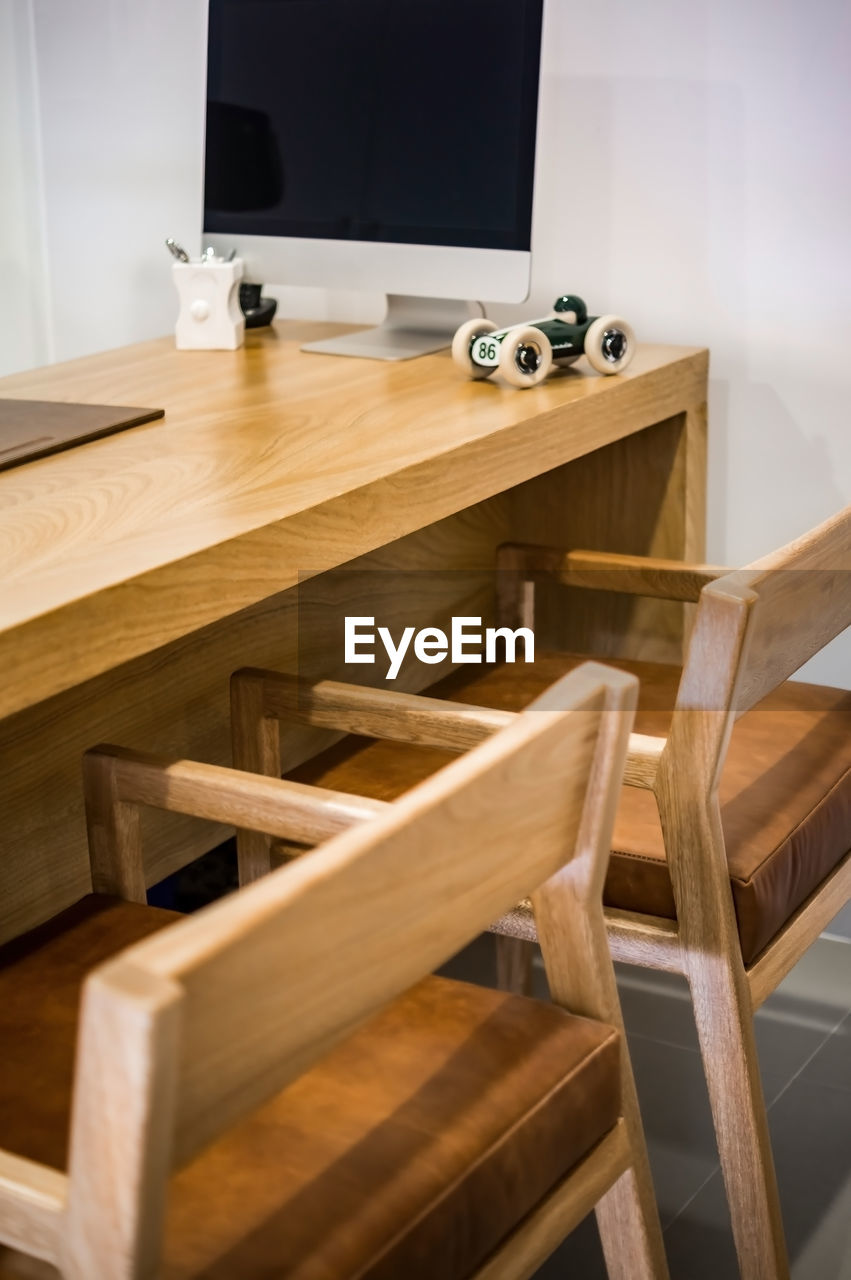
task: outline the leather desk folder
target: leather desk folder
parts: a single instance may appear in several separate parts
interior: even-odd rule
[[[0,399],[0,471],[22,463],[63,451],[75,446],[164,416],[164,410],[132,407],[29,400]]]

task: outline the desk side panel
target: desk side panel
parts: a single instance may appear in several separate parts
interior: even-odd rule
[[[297,590],[285,591],[0,722],[0,904],[0,940],[22,932],[70,905],[90,889],[80,778],[81,754],[98,740],[217,763],[229,763],[228,682],[233,669],[248,665],[333,677],[340,674],[343,652],[342,619],[347,612],[372,614],[397,637],[403,626],[440,625],[446,631],[451,614],[481,616],[486,626],[492,620],[494,552],[499,543],[511,538],[672,557],[702,556],[704,418],[701,409],[666,420],[409,535],[303,585],[301,618]],[[548,605],[539,638],[602,654],[676,660],[681,646],[683,606],[561,589]],[[229,835],[227,829],[152,813],[144,820],[154,882]],[[285,766],[290,768],[326,745],[328,736],[317,731],[288,731],[284,741]],[[393,686],[413,691],[445,676],[448,666],[417,666]],[[382,668],[363,666],[356,677],[365,684],[382,679]]]
[[[229,676],[243,665],[329,676],[341,675],[344,615],[369,613],[397,637],[404,626],[448,625],[452,613],[482,616],[486,626],[492,622],[493,565],[496,546],[509,535],[506,497],[499,496],[303,584],[304,608],[298,609],[299,590],[294,588],[0,721],[0,942],[51,917],[91,890],[82,800],[81,759],[85,749],[104,741],[164,754],[230,764]],[[145,848],[152,867],[149,882],[155,882],[232,834],[229,829],[150,811],[144,815]],[[290,731],[283,740],[287,769],[327,745],[329,736],[316,730]],[[393,687],[411,691],[446,674],[446,666],[417,666],[397,680]],[[386,664],[351,669],[362,684],[383,681]]]

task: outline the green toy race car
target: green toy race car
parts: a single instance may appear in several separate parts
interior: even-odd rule
[[[597,372],[607,375],[620,372],[628,365],[635,351],[635,334],[628,323],[615,315],[588,317],[586,305],[580,297],[568,294],[557,298],[550,316],[524,324],[501,329],[485,318],[473,319],[460,326],[453,338],[452,358],[471,378],[484,379],[497,370],[508,383],[516,387],[531,387],[543,381],[555,366],[564,367],[573,364],[583,353]]]

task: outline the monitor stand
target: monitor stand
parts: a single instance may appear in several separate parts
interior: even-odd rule
[[[396,361],[403,360],[438,351],[451,345],[454,333],[463,322],[484,312],[480,304],[456,300],[390,294],[388,298],[387,315],[380,326],[306,344],[302,347],[304,351]]]

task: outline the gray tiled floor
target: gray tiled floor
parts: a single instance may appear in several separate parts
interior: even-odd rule
[[[851,939],[851,902],[841,910],[832,922],[828,931],[831,935],[843,937]]]
[[[756,1015],[756,1033],[794,1280],[851,1280],[851,942],[835,937],[820,939]],[[619,968],[621,998],[673,1280],[736,1280],[738,1274],[691,1008],[685,983],[674,976]],[[535,1280],[596,1280],[606,1275],[593,1216],[585,1221],[536,1274]],[[485,982],[492,981],[491,939],[482,939],[452,964],[454,975]],[[540,995],[546,991],[542,973],[535,971]]]

